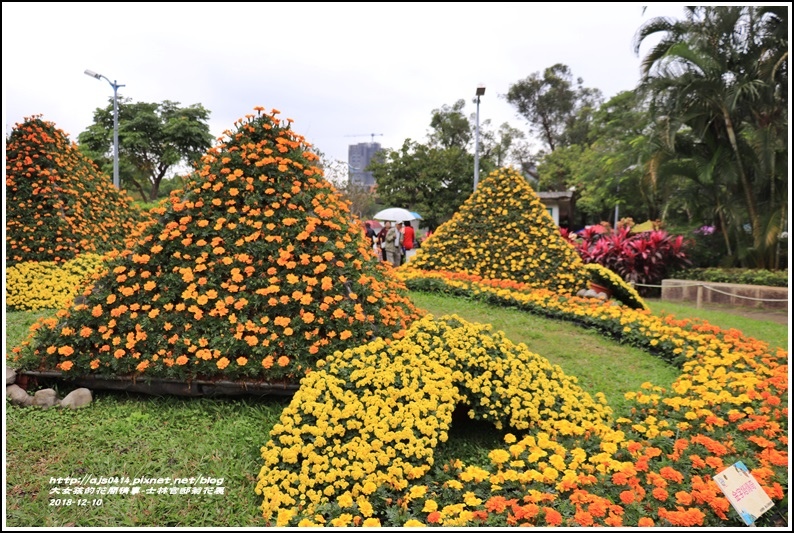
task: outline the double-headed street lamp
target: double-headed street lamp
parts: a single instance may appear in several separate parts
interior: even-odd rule
[[[94,72],[90,70],[84,70],[86,75],[99,79],[104,78],[110,84],[114,91],[114,161],[114,174],[113,178],[114,186],[120,190],[119,168],[118,145],[118,113],[117,92],[119,87],[124,87],[124,85],[120,85],[115,81],[111,82],[108,78],[103,75]]]
[[[476,90],[476,123],[475,138],[474,171],[474,190],[476,191],[479,179],[479,112],[480,96],[484,95],[485,91],[485,86],[480,85]]]

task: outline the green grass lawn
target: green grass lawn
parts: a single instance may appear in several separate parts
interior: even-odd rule
[[[51,527],[174,526],[191,527],[264,526],[254,488],[261,463],[259,451],[289,400],[280,396],[240,399],[189,399],[94,391],[94,403],[88,408],[75,410],[19,408],[6,403],[6,524],[11,527]],[[590,393],[603,392],[618,415],[628,413],[622,395],[646,381],[668,387],[679,373],[674,368],[642,351],[607,340],[594,332],[568,323],[541,318],[528,313],[452,297],[412,292],[416,305],[436,315],[455,314],[468,321],[492,324],[495,330],[502,330],[514,342],[524,342],[531,350],[561,367],[566,374],[577,376],[583,389]],[[201,494],[75,495],[51,494],[51,477],[89,477],[223,478],[223,494]],[[500,434],[489,424],[457,419],[450,432],[450,439],[435,451],[437,462],[456,457],[475,463],[486,460],[487,452],[500,442]],[[653,312],[668,311],[679,317],[701,317],[720,327],[735,327],[748,335],[781,347],[788,346],[788,326],[737,317],[724,312],[696,310],[692,306],[651,303]],[[6,314],[7,352],[22,341],[35,318],[52,314],[48,312],[10,312]],[[60,396],[68,391],[68,385],[59,385]],[[148,487],[161,488],[166,484],[156,484]]]

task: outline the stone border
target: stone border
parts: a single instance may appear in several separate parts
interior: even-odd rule
[[[88,405],[92,402],[92,394],[90,390],[86,388],[78,388],[67,394],[64,398],[59,400],[55,389],[49,388],[38,390],[32,395],[28,394],[27,390],[16,383],[16,379],[20,374],[6,365],[6,397],[9,398],[12,404],[25,407],[30,406],[36,406],[44,408],[59,406],[63,408],[69,408],[74,409]]]

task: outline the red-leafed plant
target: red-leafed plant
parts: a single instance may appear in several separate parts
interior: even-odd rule
[[[684,236],[672,236],[662,229],[632,234],[629,226],[623,226],[613,230],[600,226],[591,226],[580,233],[581,240],[574,245],[585,263],[597,263],[617,273],[626,281],[638,285],[638,292],[646,296],[650,291],[642,285],[658,285],[672,270],[690,265],[685,250]]]

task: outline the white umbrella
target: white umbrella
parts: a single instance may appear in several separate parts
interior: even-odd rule
[[[412,221],[417,219],[414,214],[406,209],[400,208],[387,208],[376,213],[372,218],[378,220],[397,222]]]

